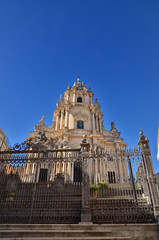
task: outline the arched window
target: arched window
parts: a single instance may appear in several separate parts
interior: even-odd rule
[[[84,129],[84,122],[82,120],[78,120],[77,123],[77,129]]]
[[[82,103],[82,99],[83,98],[79,97],[77,98],[77,102],[78,102]]]

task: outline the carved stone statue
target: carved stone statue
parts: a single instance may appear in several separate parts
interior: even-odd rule
[[[115,123],[113,122],[111,122],[111,129],[115,129]]]
[[[80,82],[80,76],[78,76],[77,81],[79,84]]]
[[[120,131],[119,133],[115,127],[115,123],[113,122],[111,122],[111,126],[110,135],[114,137],[119,137],[120,135]]]
[[[45,132],[39,132],[37,136],[37,142],[46,142],[47,140],[47,136],[46,138]]]
[[[82,143],[88,143],[87,136],[88,135],[84,134],[83,137]]]
[[[63,104],[62,95],[61,93],[60,96],[60,97],[57,103],[57,107],[58,107]]]

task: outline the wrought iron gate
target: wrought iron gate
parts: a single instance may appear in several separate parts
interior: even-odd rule
[[[151,197],[151,193],[148,184],[144,167],[144,159],[142,155],[140,150],[136,149],[129,149],[126,151],[118,151],[116,154],[117,158],[123,156],[121,157],[127,158],[127,164],[128,168],[129,176],[128,180],[122,183],[119,182],[115,179],[109,183],[104,181],[100,181],[90,189],[90,204],[92,219],[93,223],[146,223],[151,223],[155,221],[153,203]],[[94,155],[95,158],[107,157],[107,154],[103,154],[101,155]],[[114,153],[109,152],[110,156]]]
[[[81,172],[82,166],[79,149],[71,150],[64,150],[43,151],[36,152],[30,151],[11,151],[0,153],[0,223],[76,223],[80,222],[81,214],[82,195],[81,184]]]
[[[115,152],[117,161],[119,156],[127,160],[128,172],[127,181],[120,181],[120,179],[115,179],[115,174],[109,174],[109,182],[103,181],[99,181],[95,183],[94,188],[90,188],[91,177],[89,164],[96,159],[109,157],[111,159],[111,152],[103,152],[95,154],[90,152],[90,145],[85,136],[81,144],[81,149],[36,150],[33,145],[32,150],[25,150],[16,146],[11,151],[0,152],[0,223],[78,223],[82,221],[97,223],[150,223],[156,221],[155,217],[159,215],[158,207],[159,205],[159,197],[155,182],[152,162],[147,138],[141,132],[141,136],[139,140],[141,151],[136,149],[124,151],[119,150]]]

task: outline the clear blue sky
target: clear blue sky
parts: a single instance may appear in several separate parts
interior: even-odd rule
[[[79,74],[87,87],[91,87],[102,107],[101,109],[104,115],[104,126],[109,131],[111,121],[115,122],[117,128],[130,147],[137,146],[140,128],[142,128],[145,134],[149,138],[155,172],[159,172],[159,164],[156,157],[157,152],[156,145],[159,114],[159,0],[153,0],[96,0],[69,0],[65,1],[18,0],[0,0],[0,7],[0,127],[9,138],[11,145],[17,142],[22,142],[44,114],[46,125],[52,125],[53,112],[60,94],[64,92],[68,84],[72,85]]]

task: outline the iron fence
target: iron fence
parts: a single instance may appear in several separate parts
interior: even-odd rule
[[[0,155],[0,223],[76,223],[80,222],[81,214],[82,195],[81,182],[81,174],[82,164],[80,156],[80,152],[77,148],[76,150],[56,151],[39,152],[23,151],[1,152]]]
[[[154,210],[146,174],[144,168],[143,160],[140,151],[135,150],[110,152],[101,152],[96,154],[88,153],[87,157],[82,156],[81,149],[63,149],[42,151],[32,150],[28,150],[14,146],[16,147],[10,151],[0,152],[0,223],[77,223],[81,221],[82,205],[85,202],[90,208],[93,223],[147,223],[154,222]],[[90,161],[94,162],[96,159],[109,158],[110,162],[115,154],[117,160],[123,158],[123,162],[127,157],[128,177],[126,181],[124,178],[122,183],[120,174],[117,178],[114,173],[107,174],[106,181],[98,181],[92,188],[91,182],[90,169]],[[83,194],[90,194],[90,198],[84,198]],[[90,193],[85,187],[86,185],[90,186]],[[103,177],[105,174],[99,161],[99,166],[101,166]]]

